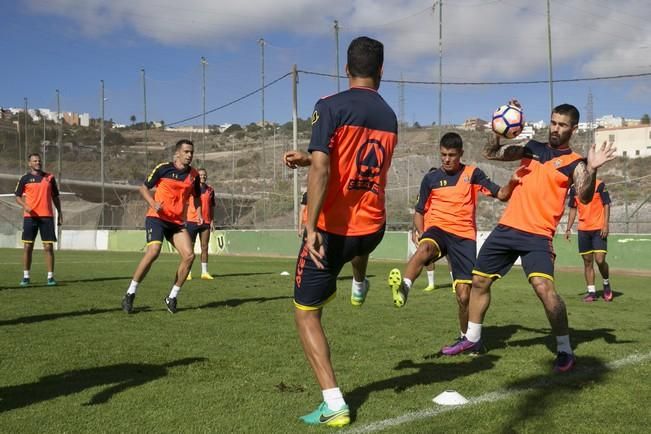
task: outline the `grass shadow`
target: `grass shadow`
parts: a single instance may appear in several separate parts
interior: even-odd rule
[[[449,382],[459,377],[492,369],[500,357],[491,354],[472,358],[467,361],[451,364],[443,364],[432,362],[425,362],[417,363],[410,360],[404,360],[398,363],[394,369],[398,371],[407,370],[415,370],[417,371],[373,382],[356,388],[345,394],[345,398],[351,409],[351,419],[356,419],[356,412],[368,399],[372,393],[387,390],[393,390],[399,394],[412,387],[436,383]]]
[[[240,298],[229,299],[220,301],[212,302],[198,306],[194,307],[190,307],[183,309],[179,308],[179,311],[186,310],[207,309],[227,307],[236,307],[248,303],[263,303],[271,301],[293,299],[293,296],[289,296],[266,297]]]
[[[44,314],[21,317],[8,320],[0,320],[0,326],[24,324],[30,324],[58,319],[62,318],[77,317],[81,316],[102,314],[105,313],[121,311],[121,308],[103,309],[96,309],[92,308],[84,311],[78,311],[58,313]]]
[[[128,389],[140,386],[167,376],[170,368],[189,365],[207,360],[208,359],[200,357],[181,359],[162,364],[127,363],[84,369],[75,370],[42,377],[36,382],[0,388],[0,412],[9,411],[65,396],[75,394],[91,388],[104,385],[108,387],[93,395],[84,405],[96,405],[106,403],[115,395]]]

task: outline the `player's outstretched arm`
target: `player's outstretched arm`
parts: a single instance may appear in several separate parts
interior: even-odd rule
[[[317,223],[327,191],[328,182],[330,174],[330,162],[329,155],[316,150],[313,154],[313,159],[308,173],[307,206],[306,238],[305,245],[311,258],[319,269],[323,269],[324,267],[321,261],[325,254],[325,249],[323,245],[321,234],[317,231]]]
[[[608,143],[604,141],[602,145],[597,148],[596,144],[592,145],[588,152],[587,162],[580,162],[576,167],[572,175],[572,179],[575,187],[577,196],[581,203],[586,204],[590,202],[594,194],[595,189],[597,169],[609,161],[613,160],[615,157],[616,148],[613,143]]]
[[[571,230],[574,224],[576,218],[577,212],[577,208],[569,208],[568,219],[567,227],[565,232],[565,236],[566,240],[570,241]]]
[[[500,142],[500,136],[494,133],[489,136],[487,143],[484,148],[483,154],[485,158],[489,160],[508,161],[515,161],[521,159],[524,154],[524,147],[525,146],[511,143],[503,145]]]

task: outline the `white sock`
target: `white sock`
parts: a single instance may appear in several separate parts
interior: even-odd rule
[[[137,290],[139,283],[134,280],[132,280],[127,291],[127,294],[135,294]]]
[[[177,298],[179,291],[180,293],[181,287],[174,285],[171,290],[169,296],[169,298]]]
[[[356,292],[360,292],[363,290],[364,286],[364,281],[358,282],[354,277],[352,280],[352,290]]]
[[[346,404],[343,398],[343,395],[338,387],[334,388],[322,390],[323,398],[327,405],[329,409],[335,411],[339,410]]]
[[[573,354],[570,343],[570,339],[568,334],[563,336],[556,336],[557,344],[557,352],[564,352],[568,354]]]
[[[482,324],[472,323],[474,322],[469,321],[467,330],[466,335],[467,340],[471,342],[478,342],[481,338],[481,336]]]
[[[202,274],[208,274],[208,263],[206,262],[202,262],[201,264]]]
[[[47,272],[47,279],[52,279],[54,277],[54,273],[52,272]]]
[[[433,287],[435,284],[435,280],[434,278],[435,274],[434,270],[427,270],[428,285]]]
[[[403,278],[403,282],[406,290],[409,291],[412,285],[412,280],[407,278]]]
[[[604,280],[603,278],[603,283],[604,285],[608,285],[609,283],[609,279],[605,278]]]
[[[587,291],[590,293],[594,293],[596,292],[596,288],[595,285],[587,285]]]
[[[460,337],[462,338],[466,337],[466,333],[465,333],[461,331],[460,332]]]
[[[451,271],[449,272],[451,280],[454,281],[453,275]]]
[[[30,277],[30,271],[28,270],[24,270],[23,273],[23,277],[29,279]]]

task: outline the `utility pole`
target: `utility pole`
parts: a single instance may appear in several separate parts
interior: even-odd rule
[[[24,158],[25,164],[26,164],[28,152],[28,134],[27,130],[28,106],[28,99],[26,96],[24,99]]]
[[[293,150],[298,150],[298,122],[297,93],[298,73],[296,64],[294,64],[292,68],[292,111],[293,133]],[[299,204],[298,191],[298,170],[293,170],[293,207],[294,227],[297,231],[299,222],[298,217]]]
[[[442,129],[442,83],[443,79],[442,74],[443,48],[442,43],[443,31],[442,8],[442,0],[438,0],[439,8],[439,73],[438,116],[438,141],[440,144]],[[437,4],[435,2],[434,6]]]
[[[57,107],[57,120],[58,124],[57,135],[58,164],[57,172],[57,178],[61,184],[61,177],[62,165],[61,158],[62,154],[61,150],[62,144],[62,127],[63,123],[61,118],[60,101],[60,93],[59,89],[56,89]]]
[[[144,115],[144,131],[145,153],[145,174],[149,170],[148,157],[148,132],[147,109],[147,105],[146,82],[146,77],[145,70],[143,67],[141,70],[142,75],[143,91],[143,97],[144,109],[143,107]]]
[[[43,122],[43,135],[42,146],[43,150],[42,161],[42,165],[45,166],[46,164],[46,143],[45,145],[46,137],[46,129],[45,114],[44,116],[42,112],[41,115]]]
[[[553,84],[553,75],[552,56],[551,33],[550,3],[550,0],[547,0],[547,28],[548,50],[548,58],[549,80],[550,104],[550,113],[552,112],[554,107]]]
[[[594,131],[594,116],[593,95],[590,89],[589,91],[587,101],[586,109],[587,113],[588,128],[588,149],[593,144],[595,140]],[[587,152],[584,154],[587,155]]]
[[[336,46],[336,64],[335,62],[336,68],[337,92],[338,94],[340,91],[340,78],[339,73],[340,75],[339,54],[339,32],[340,26],[339,28],[338,20],[334,20],[335,48]]]
[[[206,135],[206,87],[205,83],[206,71],[205,73],[207,63],[206,58],[202,56],[201,58],[202,70],[202,146],[203,150],[202,165],[206,166],[205,165],[206,157],[206,145],[205,141]]]
[[[264,55],[265,51],[264,48],[266,44],[264,38],[259,38],[258,42],[261,48],[261,106],[262,128],[262,133],[261,138],[262,144],[263,164],[267,165],[266,164],[265,137],[265,66]]]
[[[100,165],[101,193],[102,212],[100,224],[103,228],[104,220],[105,188],[104,181],[104,105],[105,101],[104,92],[104,80],[100,80],[101,86],[101,108],[100,131],[100,146],[101,160]]]

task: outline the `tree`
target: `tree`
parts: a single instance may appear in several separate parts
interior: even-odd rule
[[[417,129],[420,129],[421,128],[421,124],[420,126],[419,122],[415,121],[417,122],[414,122],[413,127]]]
[[[651,119],[649,115],[645,113],[641,118],[640,123],[646,125],[647,125],[651,124]]]
[[[130,116],[130,119],[132,126],[135,124],[136,120],[137,119],[135,114]]]
[[[232,124],[223,132],[226,134],[231,134],[239,131],[243,131],[243,128],[238,124]]]

